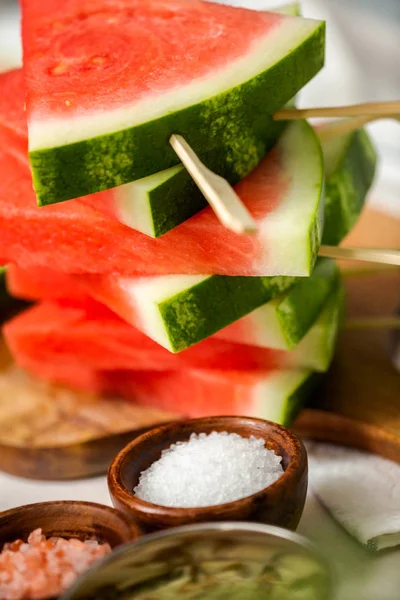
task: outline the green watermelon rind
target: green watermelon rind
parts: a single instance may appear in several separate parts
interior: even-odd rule
[[[183,135],[202,159],[211,149],[219,149],[229,168],[231,181],[240,179],[255,167],[267,151],[266,140],[270,139],[270,120],[264,117],[272,114],[293,97],[324,65],[325,27],[324,22],[316,22],[314,29],[298,46],[265,71],[247,82],[228,91],[189,107],[137,126],[62,146],[29,151],[34,186],[40,206],[80,197],[137,180],[179,164],[179,160],[169,144],[170,135],[174,132]],[[243,147],[248,149],[246,154],[247,164],[244,169]]]
[[[282,172],[290,176],[290,182],[277,209],[268,214],[260,224],[260,229],[265,234],[268,244],[270,267],[266,274],[292,275],[306,277],[312,273],[318,254],[321,242],[324,219],[324,160],[321,147],[314,130],[307,121],[299,120],[287,126],[276,147],[281,155]]]
[[[334,172],[327,178],[325,198],[325,224],[321,243],[328,245],[337,245],[342,241],[355,225],[362,211],[367,194],[373,182],[376,170],[377,155],[369,136],[364,129],[360,129],[347,136],[340,156]]]
[[[271,374],[267,379],[265,386],[261,385],[257,393],[257,408],[255,416],[272,421],[287,427],[290,427],[296,419],[298,415],[307,402],[310,395],[317,385],[322,375],[309,370],[295,369],[292,370],[288,369]]]
[[[276,309],[276,315],[280,324],[280,328],[286,341],[288,349],[294,349],[310,329],[317,319],[330,295],[337,285],[339,278],[339,270],[334,260],[319,258],[311,277],[307,278],[301,278],[277,304]]]
[[[141,227],[140,231],[157,239],[209,205],[183,165],[178,171],[160,185],[150,187],[142,201],[148,204],[148,212],[150,216],[149,223],[145,230]],[[236,184],[256,166],[255,161],[249,161],[244,158],[243,163],[238,157],[237,168],[234,173],[221,158],[219,151],[208,153],[203,160],[206,165],[216,171],[220,175],[228,179],[232,185]],[[281,134],[286,124],[281,121],[270,120],[269,136],[264,139],[264,152],[270,150]],[[123,221],[127,225],[138,230],[136,222],[130,223]],[[135,186],[135,182],[129,185]],[[257,160],[262,157],[257,156]],[[149,180],[153,177],[149,176]]]
[[[325,316],[329,317],[329,325],[324,342],[320,350],[320,354],[318,368],[317,370],[321,372],[327,372],[332,362],[335,352],[339,333],[344,321],[345,305],[345,299],[346,297],[344,285],[340,283],[333,297],[326,307],[327,311]]]
[[[308,344],[307,339],[313,328],[318,324],[320,328],[325,326],[325,319],[321,326],[319,322],[322,317],[327,305],[336,292],[339,281],[339,270],[335,262],[330,259],[320,258],[310,278],[305,279],[301,278],[285,293],[244,317],[240,328],[233,331],[229,328],[218,332],[217,337],[236,343],[285,351],[289,356],[298,349],[301,344]],[[316,360],[314,349],[307,346],[312,354],[310,360]],[[311,364],[305,366],[318,370],[322,368]],[[302,361],[296,361],[293,366],[297,366]],[[314,295],[314,289],[318,291]],[[321,362],[318,357],[318,365]]]
[[[288,289],[294,284],[297,278],[293,277],[238,277],[212,276],[205,279],[198,284],[160,302],[157,307],[169,340],[169,348],[172,352],[177,353],[207,338],[226,326],[239,319],[263,304],[268,302]]]
[[[339,331],[342,323],[342,317],[344,310],[344,304],[345,294],[343,285],[339,282],[335,289],[331,294],[324,306],[317,320],[310,330],[300,343],[289,353],[289,357],[287,363],[289,367],[297,367],[301,366],[319,372],[326,372],[329,368],[333,358]]]
[[[287,398],[281,414],[280,424],[287,427],[291,427],[299,415],[302,409],[306,406],[313,391],[317,388],[322,376],[320,373],[311,372],[308,377],[304,379],[301,383]]]

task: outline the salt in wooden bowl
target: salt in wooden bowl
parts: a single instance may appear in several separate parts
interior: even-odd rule
[[[213,417],[175,422],[150,430],[128,444],[113,460],[108,475],[108,486],[114,506],[134,520],[142,532],[150,532],[193,523],[223,521],[249,521],[275,525],[292,530],[296,529],[303,511],[306,497],[308,481],[308,467],[306,451],[301,441],[288,429],[274,423],[259,419],[239,417]],[[263,439],[266,447],[282,457],[282,465],[284,472],[280,478],[268,487],[250,496],[224,504],[198,508],[174,508],[157,505],[142,500],[135,495],[133,490],[139,482],[140,474],[160,458],[162,452],[176,442],[188,441],[192,433],[205,433],[209,435],[212,431],[234,433],[247,438],[251,436]]]

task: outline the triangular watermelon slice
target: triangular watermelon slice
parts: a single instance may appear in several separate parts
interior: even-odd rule
[[[278,297],[286,311],[279,324],[292,347],[304,336],[322,309],[325,302],[337,284],[338,272],[334,261],[326,260],[320,261],[311,277],[306,279],[301,279],[279,292],[279,286],[283,284],[275,278],[201,278],[178,276],[143,278],[126,278],[115,276],[106,277],[86,276],[79,279],[80,285],[84,284],[88,293],[161,345],[173,352],[179,352],[203,340],[244,316],[259,306]],[[275,321],[271,324],[277,329],[277,317],[274,312]],[[259,301],[264,297],[264,302]]]
[[[142,179],[114,188],[107,193],[86,196],[81,198],[82,202],[115,220],[152,237],[159,237],[195,214],[207,206],[207,202],[183,165],[178,165]],[[205,162],[217,170],[219,174],[229,179],[232,184],[236,183],[241,178],[248,174],[252,164],[249,160],[247,152],[242,152],[243,164],[238,157],[236,169],[236,176],[231,170],[231,165],[225,161],[223,156],[219,161],[217,154],[208,153]],[[285,122],[281,121],[275,121],[271,120],[269,127],[269,138],[264,140],[266,149],[273,145],[283,130]],[[272,11],[294,16],[300,16],[300,7],[298,3],[293,3],[276,8]],[[293,106],[293,102],[289,102],[287,106]]]
[[[324,57],[324,23],[303,18],[242,9],[194,0],[104,0],[101,4],[90,0],[48,0],[41,4],[34,0],[24,0],[22,26],[31,160],[35,188],[41,205],[89,194],[133,181],[174,166],[179,162],[168,142],[172,133],[181,133],[201,156],[216,148],[235,174],[237,160],[243,164],[243,152],[247,153],[251,169],[265,153],[270,121],[267,117],[293,97],[322,68]]]
[[[105,216],[152,237],[159,237],[209,205],[182,164],[171,168],[139,180],[94,194],[80,198],[80,202],[96,210]],[[22,69],[0,74],[0,138],[4,133],[7,139],[11,139],[13,145],[23,153],[28,151],[26,114],[22,109],[25,102],[25,92]],[[281,121],[273,121],[270,117],[270,137],[265,140],[266,148],[271,148],[283,131],[285,123]],[[233,184],[249,173],[258,161],[249,162],[246,153],[242,153],[247,166],[238,171],[238,177],[230,178]],[[218,170],[222,176],[227,173],[226,166],[219,164]],[[213,153],[209,151],[206,162],[209,163]]]
[[[94,302],[58,304],[53,302],[42,302],[7,324],[3,332],[17,362],[20,356],[23,367],[23,355],[35,353],[38,358],[48,363],[67,363],[77,359],[91,369],[100,370],[152,370],[156,371],[179,370],[186,367],[224,370],[259,371],[280,367],[309,368],[324,372],[329,365],[335,345],[341,301],[341,297],[336,290],[326,304],[320,316],[300,345],[292,352],[243,345],[213,338],[207,339],[177,355],[172,354],[135,328],[123,321],[110,311]]]
[[[157,408],[163,408],[169,412],[181,417],[196,417],[222,415],[244,415],[264,418],[290,426],[319,378],[309,370],[295,369],[268,369],[260,372],[207,370],[186,368],[179,371],[97,371],[90,368],[79,359],[49,361],[44,359],[35,352],[33,347],[26,352],[19,352],[18,362],[33,375],[51,382],[65,385],[73,389],[82,390],[98,394],[116,394],[141,405]]]
[[[311,278],[301,278],[286,291],[279,290],[279,278],[238,278],[210,277],[198,278],[179,276],[131,279],[117,277],[77,276],[58,273],[42,268],[22,269],[14,265],[8,265],[7,282],[10,293],[17,297],[33,300],[52,300],[56,299],[85,301],[90,295],[171,352],[179,352],[205,339],[215,333],[218,338],[239,343],[281,350],[291,350],[302,340],[316,320],[328,298],[338,285],[339,272],[335,262],[329,259],[319,259]],[[252,310],[263,301],[271,300],[258,309]]]
[[[83,197],[81,201],[111,218],[152,237],[158,237],[197,213],[206,206],[207,202],[183,166],[179,165],[139,180],[100,193]],[[25,89],[22,70],[16,70],[1,75],[0,113],[8,117],[2,124],[7,128],[9,133],[14,134],[19,143],[25,148],[26,128],[26,113],[16,108],[19,104],[21,108],[25,102]],[[283,130],[284,122],[271,120],[269,140],[265,140],[266,147],[272,145]],[[291,4],[281,7],[275,11],[295,16],[299,15],[299,4]],[[237,169],[238,176],[245,176],[253,165],[243,152],[243,165],[239,168],[239,158]],[[224,161],[217,166],[220,174],[229,174],[229,165],[225,165]],[[209,152],[206,163],[213,162]],[[231,182],[235,183],[236,179],[231,178]]]
[[[202,207],[204,199],[196,195],[188,204],[180,195],[180,201],[176,203],[175,191],[183,186],[187,191],[186,182],[192,190],[191,182],[187,180],[184,169],[179,166],[139,181],[122,186],[97,194],[81,198],[80,201],[112,218],[149,235],[160,235],[181,222]],[[322,141],[327,178],[325,196],[325,219],[323,238],[323,244],[337,244],[345,237],[360,215],[366,196],[374,177],[376,161],[376,154],[367,134],[363,129],[341,137]],[[27,152],[27,138],[25,114],[22,109],[24,98],[22,71],[16,70],[0,75],[0,137],[6,136],[4,143],[10,150],[18,148],[21,153]],[[157,211],[162,205],[163,211]]]
[[[0,182],[0,223],[2,234],[0,241],[0,258],[6,262],[16,262],[22,266],[37,265],[68,272],[103,272],[145,276],[176,273],[183,274],[217,274],[233,276],[280,275],[293,275],[306,276],[310,274],[318,251],[322,228],[322,210],[323,167],[320,146],[311,127],[304,121],[289,126],[277,145],[252,174],[238,184],[237,190],[260,225],[258,234],[251,238],[234,234],[221,225],[209,207],[158,240],[154,240],[103,217],[90,209],[75,202],[36,210],[31,178],[26,156],[12,137],[8,137],[0,151],[0,169],[3,176]],[[1,121],[7,119],[7,113],[0,116],[0,139],[8,133],[1,125]],[[38,227],[41,231],[41,236],[33,235]]]

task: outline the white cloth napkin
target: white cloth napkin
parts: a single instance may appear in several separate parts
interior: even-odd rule
[[[307,448],[309,457],[310,487],[321,503],[342,526],[356,539],[371,550],[378,551],[400,545],[400,465],[372,454],[332,445],[309,442]]]

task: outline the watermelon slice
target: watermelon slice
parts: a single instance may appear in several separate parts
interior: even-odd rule
[[[328,259],[319,259],[311,277],[299,280],[283,294],[279,294],[278,278],[194,278],[181,276],[141,279],[127,279],[116,277],[78,277],[54,272],[44,269],[33,269],[23,270],[13,265],[8,268],[7,282],[10,293],[18,297],[41,300],[66,299],[83,301],[91,295],[151,338],[172,352],[183,350],[215,333],[218,338],[243,344],[290,351],[310,329],[338,282],[339,272],[335,262]],[[263,303],[262,298],[273,297],[278,297],[244,318],[243,315],[255,308],[257,302]],[[241,319],[228,327],[224,326],[237,319]],[[230,300],[235,296],[235,304]],[[215,303],[216,294],[219,300]]]
[[[343,138],[324,141],[323,145],[327,177],[325,226],[323,236],[323,243],[328,244],[338,243],[347,233],[359,216],[369,187],[372,182],[375,169],[376,155],[369,138],[364,129]],[[24,94],[21,71],[13,71],[0,75],[0,148],[6,148],[8,153],[23,155],[27,147],[25,115],[23,110]],[[132,207],[126,205],[129,194],[128,186],[138,186],[135,191],[143,191],[143,182],[137,182],[81,199],[87,204],[100,207],[110,216],[116,218],[113,213],[117,194],[122,194],[126,211],[132,214]],[[145,229],[149,223],[149,206],[138,199],[138,220],[136,225]],[[153,180],[155,198],[164,198],[164,194],[169,194],[167,180],[157,188],[157,182]],[[92,213],[83,211],[79,213],[84,221],[92,216],[94,223],[100,221]],[[180,178],[181,167],[176,167],[177,177]],[[4,189],[5,193],[12,194],[15,192]],[[105,240],[101,240],[101,245],[105,244]],[[114,229],[111,234],[117,235]],[[153,177],[158,178],[160,173]],[[28,195],[32,196],[30,189]]]
[[[30,156],[39,203],[46,204],[81,196],[128,183],[177,165],[179,161],[168,143],[171,133],[181,133],[201,156],[212,150],[229,165],[233,175],[240,178],[244,173],[237,173],[237,161],[243,164],[243,153],[247,153],[252,169],[266,152],[265,140],[269,137],[269,115],[293,97],[324,65],[324,23],[278,14],[241,9],[194,0],[151,0],[107,0],[101,4],[88,0],[48,1],[39,4],[33,0],[24,0],[22,26],[27,97]]]
[[[50,361],[45,360],[31,347],[28,352],[18,354],[18,360],[30,373],[40,378],[67,386],[74,389],[83,390],[99,394],[116,394],[146,406],[164,408],[182,417],[191,417],[214,416],[219,414],[246,415],[269,419],[287,425],[291,424],[318,380],[317,376],[308,370],[271,369],[263,371],[227,371],[192,369],[185,368],[178,371],[95,371],[78,359]]]
[[[318,140],[309,125],[301,121],[288,127],[277,146],[252,174],[238,184],[237,190],[258,222],[260,232],[253,239],[235,234],[221,226],[210,207],[156,241],[112,221],[77,203],[35,211],[28,164],[24,164],[24,156],[10,139],[0,156],[0,169],[8,173],[0,183],[0,225],[3,233],[0,242],[0,256],[7,262],[17,262],[24,266],[35,264],[69,272],[105,272],[150,275],[178,273],[236,275],[308,275],[312,269],[321,238],[323,168]],[[31,234],[37,227],[43,232],[39,237]],[[44,255],[56,260],[50,265]],[[291,235],[291,244],[287,243],[286,235]]]
[[[179,165],[134,182],[78,199],[82,203],[96,210],[114,220],[152,237],[158,237],[195,214],[207,206],[207,202],[183,166]],[[26,124],[26,115],[22,108],[25,101],[25,93],[22,70],[15,70],[0,75],[0,142],[5,137],[2,146],[10,146],[11,151],[18,149],[18,152],[24,154],[28,148]],[[285,123],[271,120],[269,148],[272,146],[283,130]],[[243,169],[243,176],[247,175],[251,168]],[[223,165],[218,169],[223,174]]]
[[[177,372],[146,373],[116,372],[111,378],[108,373],[103,378],[103,388],[117,393],[142,405],[157,407],[192,418],[219,415],[243,415],[267,419],[287,426],[291,425],[304,405],[319,379],[318,375],[306,370],[270,370],[259,373],[251,372],[196,370],[187,369]]]
[[[299,341],[312,325],[337,281],[338,271],[333,261],[327,260],[321,262],[310,284],[308,279],[299,279],[300,287],[288,285],[288,279],[278,278],[248,278],[192,277],[176,276],[148,278],[94,277],[87,276],[79,279],[80,285],[87,284],[87,290],[93,297],[151,338],[172,352],[179,352],[214,334],[274,298],[279,297],[282,305],[281,315],[285,311],[283,323],[288,339]],[[280,297],[288,288],[293,290],[288,299]]]
[[[186,367],[224,370],[257,371],[281,367],[309,368],[324,371],[329,365],[335,345],[341,299],[336,291],[328,302],[320,317],[299,346],[292,352],[247,346],[210,338],[177,355],[171,353],[100,305],[88,302],[77,305],[70,301],[66,304],[44,302],[27,311],[6,325],[4,333],[18,364],[25,366],[24,357],[36,353],[37,358],[48,364],[67,364],[77,360],[94,370],[152,370],[156,371],[177,370]]]
[[[325,159],[326,171],[325,222],[323,237],[323,243],[329,245],[339,244],[356,223],[361,213],[367,193],[373,182],[376,167],[377,155],[369,137],[365,130],[358,130],[347,135],[321,141]]]
[[[207,206],[206,200],[186,170],[181,164],[171,168],[130,183],[112,189],[107,194],[83,196],[81,201],[111,218],[152,237],[159,237],[195,214]],[[233,183],[237,183],[238,177],[232,174],[229,166],[224,161],[218,160],[218,155],[207,154],[205,162],[212,167],[217,169],[219,174],[228,178]],[[265,137],[265,146],[268,150],[283,131],[284,122],[271,120],[268,127],[270,143]],[[292,3],[273,10],[287,15],[300,16],[300,7],[298,3]],[[244,158],[242,167],[238,156],[237,166],[237,175],[242,174],[241,178],[247,175],[251,166],[247,153],[243,152],[240,156]],[[294,105],[289,101],[288,106]]]
[[[17,265],[11,264],[7,266],[6,279],[6,286],[9,294],[15,297],[28,300],[53,299],[68,298],[72,300],[80,300],[84,302],[90,297],[84,286],[80,286],[76,277],[44,268],[38,267],[30,269],[21,269]]]
[[[187,219],[207,205],[206,201],[183,166],[177,166],[134,182],[111,189],[103,193],[83,197],[81,201],[111,218],[153,237],[158,237]],[[14,137],[16,142],[22,149],[27,149],[26,116],[22,110],[16,109],[18,103],[23,106],[25,99],[22,70],[16,70],[0,75],[2,93],[0,97],[0,114],[8,117],[0,122]],[[283,122],[274,122],[271,118],[270,131],[271,145],[283,130]],[[299,4],[290,4],[275,11],[295,16],[299,16]],[[243,176],[248,173],[243,167]],[[211,157],[207,157],[207,163]]]

